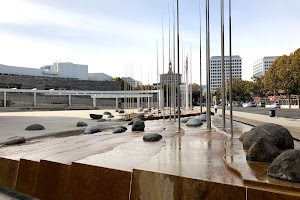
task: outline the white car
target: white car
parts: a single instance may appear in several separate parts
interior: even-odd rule
[[[280,108],[280,105],[278,103],[274,103],[269,107],[272,108]]]

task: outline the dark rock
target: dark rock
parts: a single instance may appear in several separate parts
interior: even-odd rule
[[[183,123],[187,123],[191,118],[184,118],[180,121]]]
[[[118,111],[120,112],[118,113],[124,113],[126,112],[122,109]]]
[[[187,121],[186,125],[189,126],[199,126],[203,125],[202,121],[199,119],[195,118],[191,118],[191,119]]]
[[[98,132],[102,132],[102,129],[98,126],[90,126],[86,128],[84,132],[84,134],[93,134]]]
[[[138,111],[139,112],[143,112],[143,108],[139,108]]]
[[[140,120],[139,118],[133,118],[128,124],[128,125],[132,125],[135,121]]]
[[[116,128],[120,128],[124,129],[125,132],[127,129],[128,128],[124,126],[120,126]]]
[[[288,150],[278,156],[272,163],[269,167],[267,171],[267,174],[272,177],[286,180],[291,181],[300,182],[300,151],[299,149],[297,150]]]
[[[90,114],[90,117],[93,119],[100,119],[104,116],[102,115],[94,114]]]
[[[119,112],[119,109],[116,109],[115,112]]]
[[[239,138],[239,139],[242,143],[244,139],[245,138],[249,131],[245,131],[247,132],[242,133]]]
[[[10,145],[24,143],[26,142],[26,139],[24,137],[14,136],[16,137],[12,137],[6,140],[4,144],[6,145]]]
[[[143,138],[144,141],[158,141],[163,138],[162,137],[160,134],[146,134],[148,135],[144,135]]]
[[[144,118],[144,113],[139,113],[139,115],[138,113],[136,117],[140,119],[143,118]]]
[[[257,141],[253,143],[248,151],[246,158],[249,160],[263,162],[271,162],[280,154],[280,150],[274,144],[268,140],[263,138],[262,138]]]
[[[248,134],[246,136],[243,141],[243,146],[249,148],[253,143],[257,141],[261,138],[264,138],[268,140],[278,147],[281,150],[289,149],[293,149],[294,145],[293,138],[288,130],[282,126],[281,126],[277,124],[269,123],[270,124],[266,124],[260,125],[250,130]]]
[[[100,119],[96,122],[104,122],[108,120],[105,119]]]
[[[142,121],[138,119],[139,120],[134,121],[134,123],[132,125],[132,131],[144,131],[145,125],[146,124]]]
[[[105,115],[111,115],[111,113],[107,111],[106,111],[102,114]]]
[[[110,114],[107,118],[114,118],[114,116]]]
[[[84,122],[79,122],[75,125],[78,127],[81,127],[86,126],[88,125]]]
[[[125,130],[121,128],[117,128],[112,132],[115,133],[120,133],[125,132]]]
[[[29,126],[24,130],[44,130],[45,129],[43,125],[38,124],[34,124]]]
[[[202,114],[206,114],[206,111],[205,111],[203,112],[202,113]],[[214,113],[213,112],[209,112],[212,114],[210,115],[214,115]]]

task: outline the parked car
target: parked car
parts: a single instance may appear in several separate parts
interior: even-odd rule
[[[257,105],[257,107],[265,107],[265,103],[263,102],[259,102]]]
[[[280,108],[280,105],[278,103],[274,103],[269,107],[272,108]]]

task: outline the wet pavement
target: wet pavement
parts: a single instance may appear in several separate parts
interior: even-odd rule
[[[213,115],[212,124],[212,130],[207,130],[205,121],[202,127],[188,127],[182,123],[182,130],[177,133],[177,124],[172,120],[155,120],[145,121],[146,127],[144,132],[132,132],[127,124],[128,131],[120,134],[112,134],[112,129],[91,135],[80,135],[40,138],[31,140],[24,144],[14,146],[0,147],[0,184],[10,188],[41,199],[128,199],[166,199],[164,195],[173,199],[246,199],[248,187],[258,191],[257,195],[262,195],[261,189],[267,189],[270,195],[279,191],[286,194],[299,195],[299,185],[267,177],[265,172],[269,164],[264,163],[247,162],[245,156],[248,151],[243,149],[242,144],[238,139],[241,133],[250,130],[251,126],[240,123],[234,121],[234,128],[232,132],[227,128],[223,129],[221,125],[221,118]],[[144,142],[142,136],[149,133],[160,133],[164,138],[157,142]],[[295,191],[291,193],[292,187]]]

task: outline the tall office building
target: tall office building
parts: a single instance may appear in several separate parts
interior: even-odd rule
[[[210,78],[211,76],[211,92],[216,92],[217,88],[221,86],[221,56],[212,56],[211,59],[210,67],[211,73]],[[232,56],[231,61],[232,59],[232,77],[241,78],[242,78],[242,60],[240,56]],[[224,60],[225,78],[225,86],[228,79],[229,81],[229,56],[224,56]]]
[[[270,67],[270,66],[273,62],[273,61],[277,59],[278,56],[273,56],[271,57],[264,57],[258,60],[254,63],[253,70],[253,76],[258,77],[260,77],[265,74]]]

